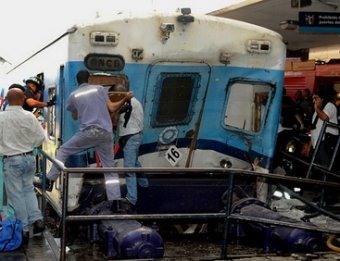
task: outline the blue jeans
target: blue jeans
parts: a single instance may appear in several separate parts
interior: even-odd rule
[[[61,146],[57,152],[56,159],[64,164],[69,156],[77,153],[89,148],[94,147],[99,156],[101,163],[103,167],[114,167],[113,142],[113,133],[100,128],[99,127],[91,126],[82,131],[77,133],[68,141]],[[109,200],[117,200],[121,198],[120,186],[119,181],[119,177],[117,173],[105,173],[105,183],[107,198]],[[53,165],[51,169],[47,175],[47,178],[51,180],[56,180],[59,175],[59,170]]]
[[[139,148],[141,144],[143,136],[140,132],[130,137],[127,141],[123,149],[124,155],[124,167],[141,167],[141,164],[138,160]],[[148,187],[149,185],[148,179],[141,173],[137,174],[137,178],[135,173],[126,173],[126,179],[127,193],[126,197],[134,206],[137,202],[137,184],[143,187]]]
[[[29,226],[37,220],[42,219],[42,215],[40,210],[38,206],[38,201],[36,195],[34,191],[33,179],[35,174],[36,163],[35,156],[31,155],[27,155],[23,156],[14,156],[3,159],[3,169],[8,205],[11,205],[14,209],[16,218],[20,219],[23,224],[23,229],[25,232],[29,231]]]

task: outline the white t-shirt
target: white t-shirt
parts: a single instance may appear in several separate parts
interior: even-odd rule
[[[32,113],[23,109],[21,106],[7,106],[5,111],[0,112],[0,155],[14,155],[18,154],[32,151],[34,147],[37,147],[41,145],[45,139],[45,133],[41,125]]]
[[[132,109],[129,121],[128,122],[126,128],[124,126],[125,119],[124,117],[125,113],[122,113],[119,118],[118,132],[120,137],[123,136],[132,134],[136,134],[142,131],[143,129],[143,125],[144,117],[143,108],[140,102],[134,97],[132,98],[131,99],[131,103]]]
[[[323,112],[326,113],[329,119],[329,122],[337,124],[337,110],[336,106],[332,103],[328,102],[325,107],[324,106]],[[313,148],[315,148],[321,129],[323,125],[324,121],[320,119],[318,119],[316,126],[317,127],[313,130],[311,130],[311,139]],[[326,132],[336,135],[338,135],[338,129],[331,127],[327,127]],[[313,116],[312,122],[314,122],[315,118],[317,115],[316,111]]]

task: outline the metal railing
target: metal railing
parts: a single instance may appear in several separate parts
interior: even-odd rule
[[[336,144],[334,144],[334,148],[327,167],[323,165],[318,162],[316,164],[317,155],[322,152],[320,152],[321,143],[326,139],[326,131],[328,127],[332,127],[333,129],[337,129],[338,133],[340,132],[340,125],[328,121],[324,121],[317,140],[316,145],[311,158],[311,162],[310,163],[306,174],[306,178],[310,178],[311,177],[313,168],[319,171],[323,176],[323,181],[326,181],[328,177],[333,177],[340,178],[340,174],[338,169],[336,174],[334,171],[333,173],[334,165],[339,163],[337,162],[336,161],[336,157],[339,155],[338,150],[339,152],[340,140],[340,135],[338,134],[336,138]],[[322,206],[324,203],[325,194],[325,190],[323,189],[322,188],[319,204]]]
[[[318,167],[319,170],[323,170],[324,174],[327,175],[332,175],[332,170],[334,166],[335,160],[336,162],[336,157],[338,154],[340,143],[340,137],[339,133],[337,136],[337,140],[334,149],[332,153],[331,159],[328,165],[329,166],[324,166],[315,163],[316,158],[318,153],[319,153],[319,149],[322,142],[326,137],[325,136],[327,128],[327,127],[331,127],[335,129],[337,129],[338,133],[340,132],[340,125],[328,121],[324,121],[324,122],[320,131],[319,135],[309,166],[308,170],[306,174],[306,178],[310,178],[313,167]]]
[[[43,187],[41,192],[43,199],[42,204],[48,201],[54,209],[61,219],[61,234],[59,254],[57,258],[61,261],[66,260],[66,239],[67,235],[66,226],[68,221],[84,221],[107,220],[136,219],[136,220],[157,219],[204,219],[215,218],[222,219],[224,223],[224,228],[222,245],[221,250],[221,259],[227,258],[228,233],[231,220],[238,220],[244,222],[257,222],[272,225],[283,226],[313,230],[334,234],[340,234],[340,230],[336,231],[334,229],[330,230],[316,227],[314,228],[293,223],[284,222],[246,216],[231,213],[232,207],[232,196],[235,177],[243,176],[251,178],[265,178],[268,183],[290,183],[294,184],[315,186],[318,188],[323,188],[340,189],[340,184],[331,182],[287,176],[283,176],[276,174],[266,173],[236,169],[194,168],[90,168],[86,167],[76,168],[67,168],[62,165],[43,151],[40,151],[43,157],[43,167],[46,166],[47,159],[57,166],[60,171],[62,180],[62,196],[61,209],[56,205],[45,190],[44,186],[45,182],[45,173],[43,173]],[[183,173],[200,174],[205,173],[208,175],[215,173],[225,175],[226,179],[226,184],[228,189],[225,212],[211,213],[199,213],[185,214],[181,213],[175,214],[136,214],[130,215],[124,214],[102,215],[69,215],[67,210],[68,202],[68,191],[69,177],[75,173],[113,173],[140,172],[157,175],[169,175],[177,173]],[[321,213],[340,221],[340,217],[322,208],[317,207],[305,200],[301,197],[291,192],[293,197],[295,196]],[[281,185],[282,189],[290,190]]]

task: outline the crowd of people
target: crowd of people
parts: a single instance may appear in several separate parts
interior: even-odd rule
[[[284,89],[282,104],[281,123],[282,127],[293,128],[297,130],[304,131],[309,130],[311,125],[313,113],[314,113],[314,109],[312,97],[310,90],[306,87],[305,89],[296,91],[295,96],[295,101],[290,96],[286,95],[286,89]]]
[[[34,108],[50,107],[55,104],[55,96],[47,102],[41,101],[42,83],[38,77],[32,77],[26,81],[26,87],[19,84],[12,84],[9,88],[5,101],[2,105],[0,116],[0,133],[2,138],[0,142],[0,155],[3,161],[3,173],[7,197],[7,203],[13,207],[16,217],[23,222],[24,241],[28,242],[30,228],[34,234],[41,233],[45,228],[41,212],[38,207],[38,202],[34,190],[33,180],[36,169],[36,158],[33,152],[35,147],[40,147],[45,139],[45,133],[42,126],[32,112]],[[125,94],[121,100],[112,102],[109,97],[108,89],[100,85],[88,84],[90,73],[86,70],[80,70],[77,75],[78,88],[71,93],[66,103],[66,108],[71,114],[73,119],[79,121],[79,131],[59,148],[56,157],[58,161],[64,164],[69,156],[89,148],[95,148],[103,167],[114,167],[114,133],[112,127],[112,114],[118,121],[118,127],[117,132],[120,138],[120,143],[124,153],[124,167],[140,167],[141,165],[138,159],[139,148],[143,136],[143,109],[141,104],[128,89],[130,87],[121,85],[113,86],[113,91],[118,91]],[[104,176],[107,200],[112,202],[112,211],[124,211],[128,213],[134,213],[137,202],[137,184],[144,187],[148,187],[148,181],[146,177],[137,175],[133,173],[126,173],[127,196],[122,198],[118,173],[105,173]],[[57,166],[53,165],[46,177],[53,182],[60,176]]]

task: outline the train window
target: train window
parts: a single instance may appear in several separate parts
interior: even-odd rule
[[[252,132],[259,132],[265,120],[267,112],[269,100],[271,96],[272,86],[264,83],[244,82],[236,82],[229,86],[226,104],[226,108],[224,118],[224,124],[228,126]]]
[[[184,124],[189,122],[192,116],[192,110],[194,98],[198,84],[200,79],[200,75],[196,73],[187,73],[183,74],[173,73],[164,73],[160,75],[160,79],[156,87],[155,104],[153,109],[152,126],[164,126],[176,124]]]

